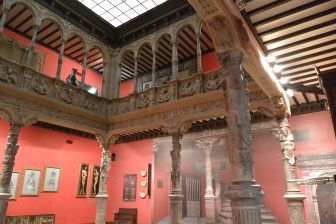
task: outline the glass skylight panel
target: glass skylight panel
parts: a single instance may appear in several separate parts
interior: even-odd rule
[[[77,0],[105,20],[111,24],[112,26],[117,27],[140,15],[157,6],[163,3],[168,0]]]

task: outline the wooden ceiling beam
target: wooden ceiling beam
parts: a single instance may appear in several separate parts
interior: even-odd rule
[[[302,70],[298,72],[291,73],[284,75],[281,76],[286,77],[287,77],[299,75],[299,74],[308,72],[312,71],[314,75],[315,73],[316,75],[316,73],[313,67],[311,68]],[[325,65],[318,66],[319,69],[322,69],[334,66],[336,66],[336,62],[332,62],[334,63],[325,64]]]
[[[319,56],[322,56],[326,54],[332,53],[336,53],[336,46],[335,48],[331,48],[326,50],[314,53],[305,55],[300,57],[291,59],[286,61],[281,62],[281,65],[285,65],[298,62],[299,61],[307,60],[308,59]]]
[[[9,20],[6,22],[6,25],[11,26],[11,23],[14,21],[21,15],[28,10],[27,9],[25,6],[24,8],[23,8],[17,13]],[[10,10],[14,11],[14,8],[18,5],[16,5]]]
[[[300,84],[290,84],[288,83],[283,86],[286,88],[287,88],[300,92],[308,93],[312,93],[323,94],[323,93],[322,89],[321,89],[317,87],[310,87],[304,86]],[[309,80],[308,82],[315,81],[313,80]]]
[[[25,24],[28,23],[29,20],[33,18],[33,15],[30,15],[28,16],[24,19],[18,24],[14,27],[12,28],[16,30],[17,30]]]
[[[331,0],[315,0],[315,1],[293,8],[289,10],[275,15],[259,21],[252,24],[257,28],[266,24],[274,22],[274,21],[282,19],[286,17],[297,13],[305,10],[316,6],[324,3],[329,1]]]
[[[293,42],[270,50],[269,51],[270,54],[275,53],[278,51],[286,50],[286,49],[297,46],[303,44],[305,44],[309,42],[314,41],[327,37],[331,36],[336,34],[336,30],[331,30],[333,31],[326,32],[315,36],[309,37],[311,38],[302,39],[298,41]]]
[[[261,38],[265,36],[273,34],[279,32],[283,30],[288,29],[301,24],[308,23],[311,21],[319,18],[336,12],[336,7],[323,11],[316,14],[311,15],[291,22],[271,29],[260,33],[259,34]]]
[[[56,29],[51,32],[44,37],[38,40],[38,41],[42,42],[50,37],[60,31],[59,30],[57,27]],[[61,34],[58,38],[60,39],[61,38]]]
[[[265,4],[260,7],[259,7],[248,12],[247,11],[247,15],[251,17],[252,16],[262,13],[268,10],[272,9],[285,3],[289,1],[285,0],[276,0],[278,1],[274,1],[268,4]]]
[[[296,106],[299,106],[300,104],[298,100],[295,95],[293,96],[292,97],[293,101],[295,102]]]
[[[302,92],[303,97],[306,103],[309,104],[310,102],[308,98],[306,93]]]
[[[327,57],[315,60],[300,64],[296,65],[295,65],[288,67],[282,69],[282,72],[291,70],[311,65],[312,66],[325,61],[336,59],[336,54],[328,57]]]

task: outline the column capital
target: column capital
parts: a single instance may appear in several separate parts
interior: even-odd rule
[[[227,51],[223,52],[217,53],[217,58],[218,60],[221,64],[223,66],[227,65],[228,63],[231,64],[242,64],[243,55],[242,52],[236,51]]]
[[[206,137],[202,138],[196,141],[196,147],[197,145],[200,149],[207,150],[211,150],[213,146],[214,143],[218,140],[220,139],[218,138],[209,137]]]
[[[165,123],[161,129],[165,132],[169,134],[179,133],[177,134],[181,135],[186,132],[187,132],[190,127],[191,129],[192,123],[191,121],[172,121],[168,123]]]

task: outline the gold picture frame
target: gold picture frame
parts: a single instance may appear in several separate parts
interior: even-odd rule
[[[81,197],[83,198],[87,196],[88,182],[90,167],[88,163],[81,163],[80,165],[79,176],[77,189],[77,193],[76,197]]]
[[[59,167],[45,167],[44,171],[44,175],[43,182],[42,192],[47,193],[56,193],[59,191],[59,187],[61,175],[61,168]]]

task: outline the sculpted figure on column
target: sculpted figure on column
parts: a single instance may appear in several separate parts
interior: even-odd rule
[[[26,125],[30,125],[38,121],[34,118],[33,118],[28,114],[23,111],[19,110],[14,110],[7,113],[0,110],[0,116],[10,124],[9,134],[7,138],[7,143],[6,148],[4,154],[3,165],[0,177],[0,224],[4,224],[8,205],[8,201],[11,195],[10,183],[15,162],[15,157],[17,153],[19,148],[18,141],[19,137],[19,133],[22,127]]]
[[[292,180],[297,179],[297,174],[295,164],[296,163],[295,150],[294,137],[289,128],[288,118],[284,117],[283,119],[278,120],[279,128],[275,131],[275,135],[280,142],[280,144],[284,165],[286,180]],[[286,181],[286,187],[287,189],[284,197],[287,201],[289,209],[290,219],[290,224],[306,224],[304,205],[303,201],[306,197],[301,192],[298,185],[294,182],[290,182]]]
[[[96,137],[102,151],[101,157],[100,174],[99,191],[97,195],[95,196],[100,200],[97,202],[96,215],[96,224],[105,224],[106,210],[106,205],[108,196],[107,192],[108,172],[110,168],[111,164],[110,151],[110,145],[115,143],[115,141],[119,138],[115,136],[111,137],[110,137],[106,134],[97,134]]]
[[[170,153],[172,160],[171,183],[171,192],[169,196],[170,198],[170,210],[171,224],[182,224],[182,213],[183,207],[182,209],[183,198],[181,182],[181,148],[180,139],[183,133],[187,131],[191,126],[191,122],[184,122],[172,121],[164,126],[162,129],[172,135],[172,150]]]

